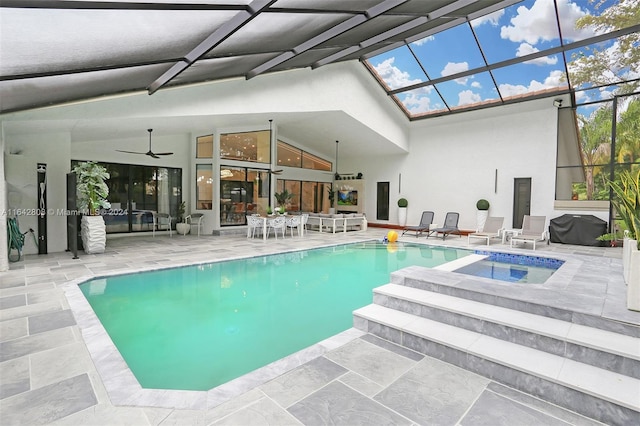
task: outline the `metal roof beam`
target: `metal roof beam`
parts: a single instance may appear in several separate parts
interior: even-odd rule
[[[247,6],[238,4],[214,4],[192,3],[163,3],[141,2],[130,2],[71,0],[2,0],[0,7],[5,8],[38,9],[74,9],[81,10],[85,9],[92,10],[246,10]]]
[[[312,48],[337,36],[360,25],[369,20],[374,18],[399,5],[406,2],[408,0],[387,0],[366,10],[363,15],[356,15],[302,43],[295,47],[290,51],[284,52],[278,56],[254,68],[247,73],[246,78],[249,79],[267,71],[272,68]]]
[[[245,25],[277,0],[255,0],[246,6],[246,10],[241,11],[215,31],[208,37],[185,56],[183,60],[173,65],[170,69],[149,85],[147,89],[150,95],[166,84],[202,57],[209,51],[221,43]]]

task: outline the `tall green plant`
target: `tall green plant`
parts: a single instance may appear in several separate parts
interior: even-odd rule
[[[620,181],[610,181],[609,184],[616,196],[611,201],[620,216],[628,229],[631,238],[638,240],[638,249],[640,249],[640,169],[634,174],[628,170],[620,174]]]
[[[111,176],[104,167],[94,162],[86,162],[80,163],[73,168],[72,172],[76,173],[77,185],[77,198],[78,208],[82,211],[91,215],[97,215],[100,208],[110,208],[111,206],[107,199],[109,191],[106,181]]]
[[[293,198],[294,194],[287,191],[285,188],[282,192],[278,193],[274,193],[274,196],[278,204],[278,206],[285,207],[286,207],[287,202]]]

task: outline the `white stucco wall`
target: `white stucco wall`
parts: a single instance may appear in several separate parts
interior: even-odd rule
[[[490,215],[505,217],[505,226],[511,226],[513,210],[513,196],[514,178],[532,178],[531,214],[554,217],[555,168],[557,120],[557,110],[546,99],[513,106],[491,108],[491,115],[484,111],[471,112],[435,119],[425,120],[412,126],[410,134],[410,154],[387,157],[368,156],[361,158],[345,158],[345,169],[363,172],[368,183],[366,212],[371,221],[376,221],[376,181],[390,181],[390,220],[385,223],[398,224],[396,200],[402,196],[409,200],[407,224],[418,224],[422,210],[435,211],[434,223],[442,223],[447,211],[460,212],[459,228],[476,229],[476,201],[483,197],[491,203]],[[494,191],[496,168],[498,172],[497,192]],[[401,173],[401,191],[398,190]]]

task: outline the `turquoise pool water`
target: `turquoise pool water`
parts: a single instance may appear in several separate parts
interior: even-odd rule
[[[374,241],[282,254],[96,279],[80,285],[83,293],[140,384],[145,388],[196,390],[207,390],[275,361],[352,327],[352,311],[372,302],[372,288],[389,282],[390,272],[412,265],[431,267],[468,255],[471,251],[402,243],[383,245]]]

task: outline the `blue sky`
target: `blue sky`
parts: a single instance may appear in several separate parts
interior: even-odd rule
[[[496,85],[489,72],[484,72],[430,86],[399,93],[397,97],[412,115],[438,111],[447,108],[463,107],[478,103],[500,101],[500,95],[504,98],[516,97],[541,91],[566,88],[565,65],[561,53],[493,70]],[[411,47],[427,74],[422,69],[411,53],[408,47],[404,46],[369,59],[370,63],[390,89],[397,89],[484,66],[482,53],[475,43],[469,24],[465,23],[411,43]],[[526,0],[507,8],[479,18],[471,22],[488,63],[492,64],[560,46],[560,36],[556,19],[554,0]],[[604,9],[619,2],[614,0],[605,0],[599,10],[589,0],[556,0],[563,42],[567,44],[598,35],[594,28],[575,29],[575,21],[586,14],[600,15]],[[608,98],[610,89],[577,93],[578,103]],[[598,47],[616,50],[617,43],[612,40]],[[637,78],[640,70],[634,70]]]

